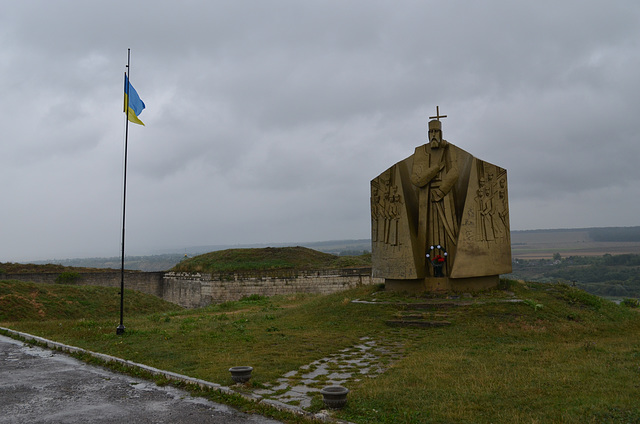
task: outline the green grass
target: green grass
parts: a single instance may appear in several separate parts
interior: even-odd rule
[[[210,273],[225,272],[277,270],[301,270],[334,269],[349,267],[362,267],[371,266],[371,254],[366,254],[358,256],[338,256],[303,247],[290,247],[270,248],[231,249],[211,252],[183,260],[170,270],[177,272],[206,272]]]
[[[505,281],[502,289],[475,296],[471,305],[444,311],[452,326],[426,329],[386,327],[384,320],[397,316],[398,308],[386,302],[414,303],[431,299],[379,292],[375,285],[326,296],[303,295],[268,298],[253,296],[234,302],[192,310],[163,308],[161,304],[125,315],[126,335],[116,337],[117,312],[95,305],[82,309],[89,298],[112,298],[96,294],[107,289],[99,288],[89,297],[81,293],[84,287],[56,285],[34,295],[34,289],[17,282],[0,282],[0,302],[14,293],[33,302],[1,305],[1,311],[19,309],[33,303],[47,304],[45,316],[5,311],[1,325],[65,343],[226,385],[232,384],[227,368],[237,365],[253,365],[252,387],[275,381],[285,373],[359,343],[361,337],[368,336],[390,343],[402,343],[404,356],[379,377],[351,383],[348,406],[334,416],[356,423],[619,423],[640,422],[640,309],[617,305],[569,286]],[[62,315],[68,301],[78,305],[75,313],[67,319],[54,318]],[[355,298],[381,301],[376,304],[351,303]],[[503,302],[513,294],[523,302]],[[55,292],[75,288],[78,292]]]
[[[640,419],[638,404],[640,368],[640,317],[637,313],[566,286],[550,286],[530,284],[526,288],[516,286],[520,296],[533,300],[540,308],[533,308],[526,303],[514,304],[486,304],[473,306],[456,318],[456,328],[446,328],[428,332],[411,344],[403,363],[380,377],[376,383],[365,385],[344,416],[352,421],[363,422],[369,417],[377,422],[476,422],[535,423],[636,422]]]
[[[0,321],[25,322],[33,321],[50,322],[66,319],[102,319],[106,317],[119,316],[120,298],[119,289],[101,287],[55,284],[57,285],[38,284],[13,280],[0,281]],[[182,310],[182,308],[152,296],[129,290],[125,290],[125,297],[124,310],[131,314],[144,315],[159,311],[167,312],[171,311]]]

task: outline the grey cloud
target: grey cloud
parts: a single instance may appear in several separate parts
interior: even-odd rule
[[[276,242],[369,237],[369,180],[424,142],[428,117],[441,107],[445,138],[478,157],[508,169],[513,229],[567,226],[637,225],[638,139],[640,7],[636,1],[487,2],[449,1],[445,2],[241,1],[227,2],[190,0],[179,3],[42,1],[7,3],[0,18],[0,128],[0,179],[7,205],[0,214],[10,225],[0,228],[0,260],[118,253],[123,144],[122,81],[128,46],[132,49],[132,81],[148,107],[141,116],[147,127],[132,126],[129,141],[128,246],[138,253],[177,245]],[[598,202],[624,205],[614,212]],[[591,213],[578,219],[569,215],[588,209]]]

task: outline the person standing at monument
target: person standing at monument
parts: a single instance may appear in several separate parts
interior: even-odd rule
[[[419,188],[419,207],[418,234],[420,247],[425,249],[425,255],[430,252],[431,246],[443,246],[448,253],[447,261],[442,270],[445,276],[455,256],[455,249],[458,231],[458,223],[456,214],[454,188],[459,176],[456,153],[456,149],[450,147],[448,142],[442,138],[441,124],[439,115],[429,122],[429,143],[416,148],[413,157],[413,164],[411,174],[411,183]]]

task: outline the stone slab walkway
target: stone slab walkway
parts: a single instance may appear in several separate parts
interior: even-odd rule
[[[373,378],[384,372],[391,364],[402,356],[402,346],[396,343],[389,343],[368,337],[363,337],[359,344],[342,350],[335,354],[317,360],[285,374],[273,384],[266,384],[266,388],[253,391],[253,393],[269,399],[273,399],[286,405],[297,406],[305,409],[310,407],[314,397],[321,399],[320,390],[326,386],[339,385],[349,388],[350,383],[355,383],[365,378]]]

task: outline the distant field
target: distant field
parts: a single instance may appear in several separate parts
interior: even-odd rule
[[[511,231],[512,255],[513,259],[550,259],[556,253],[560,253],[562,257],[575,256],[601,256],[605,254],[617,255],[624,254],[640,254],[640,227],[606,227],[602,228],[568,229],[557,229],[518,231]],[[321,252],[337,255],[353,255],[358,256],[365,252],[371,252],[371,241],[367,239],[301,243],[297,245]],[[146,271],[166,271],[185,259],[185,252],[147,256],[131,256],[126,258],[125,268]],[[94,258],[36,261],[35,264],[57,264],[69,267],[120,269],[120,258]],[[231,246],[203,246],[185,251],[189,258],[202,254],[231,248]],[[242,245],[234,248],[252,249],[265,248],[268,245]],[[7,264],[2,264],[0,259],[0,272],[17,272]],[[294,245],[280,244],[271,244],[270,247],[289,247]]]
[[[633,240],[637,237],[626,237],[627,242],[624,237],[602,235],[602,229],[577,229],[573,230],[546,230],[524,231],[512,231],[511,236],[513,258],[526,259],[543,259],[552,258],[554,253],[560,253],[563,257],[572,256],[601,256],[605,254],[617,255],[622,254],[640,254],[640,240]],[[637,227],[630,227],[627,232],[635,235]],[[612,228],[612,232],[616,230]]]

